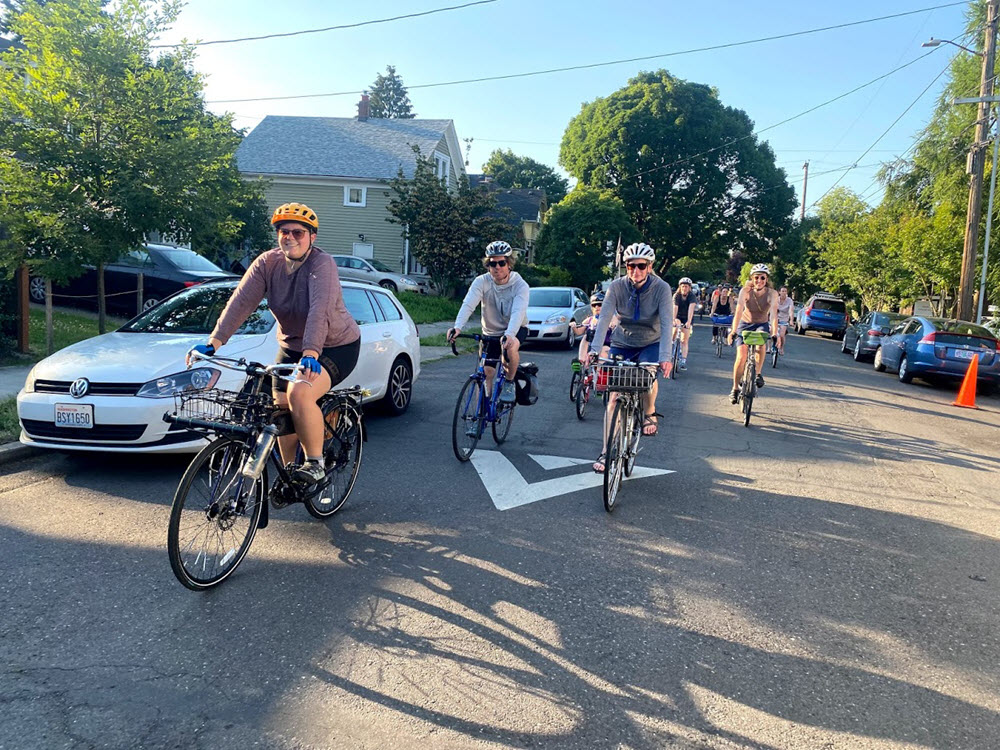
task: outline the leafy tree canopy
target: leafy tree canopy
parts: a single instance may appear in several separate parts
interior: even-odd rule
[[[623,89],[583,106],[580,113],[569,123],[561,144],[560,163],[585,186],[609,190],[619,198],[643,238],[657,249],[661,270],[679,257],[714,259],[721,266],[732,249],[740,248],[752,258],[770,249],[788,227],[795,202],[794,191],[787,183],[785,172],[776,166],[772,149],[753,134],[753,124],[744,111],[722,105],[716,91],[705,85],[686,82],[663,70],[634,76]]]
[[[379,73],[370,89],[370,117],[376,118],[399,119],[411,119],[415,117],[407,90],[393,65],[387,65],[385,75]]]
[[[552,168],[529,157],[515,155],[512,150],[495,149],[491,154],[483,169],[484,173],[490,176],[496,184],[506,188],[521,188],[541,189],[545,191],[549,205],[553,205],[561,201],[567,194],[568,182]]]

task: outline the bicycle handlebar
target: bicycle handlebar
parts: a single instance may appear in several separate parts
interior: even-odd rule
[[[454,336],[454,337],[450,344],[452,351],[455,356],[459,355],[454,339],[461,338],[465,338],[472,339],[478,342],[483,341],[499,341],[502,343],[506,336],[494,336],[472,333],[473,334],[459,333]],[[505,351],[501,350],[501,354],[503,355]]]
[[[244,372],[248,375],[265,376],[270,376],[293,383],[302,382],[312,386],[308,381],[295,377],[279,374],[285,371],[292,373],[305,369],[300,365],[295,363],[278,363],[270,365],[264,365],[254,362],[249,362],[243,358],[235,358],[205,355],[195,351],[191,351],[190,356],[192,363],[200,360],[214,363],[227,369]]]

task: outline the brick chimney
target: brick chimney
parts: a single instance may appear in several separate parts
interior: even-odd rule
[[[363,93],[360,101],[358,105],[358,120],[362,122],[367,121],[369,117],[370,106],[369,103],[369,96],[367,93]]]

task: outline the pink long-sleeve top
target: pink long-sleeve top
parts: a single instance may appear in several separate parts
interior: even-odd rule
[[[277,248],[261,254],[247,270],[219,318],[212,335],[224,345],[265,297],[278,325],[278,341],[283,348],[294,351],[312,350],[320,353],[324,348],[348,344],[360,338],[360,330],[352,315],[346,310],[336,264],[331,256],[314,246],[305,262],[292,273],[288,273],[284,254]]]

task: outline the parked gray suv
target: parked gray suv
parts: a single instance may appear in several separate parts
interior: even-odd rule
[[[393,271],[384,264],[377,260],[348,255],[332,255],[337,265],[339,274],[342,278],[376,284],[393,292],[402,292],[407,291],[419,293],[427,293],[427,288],[416,280]]]

